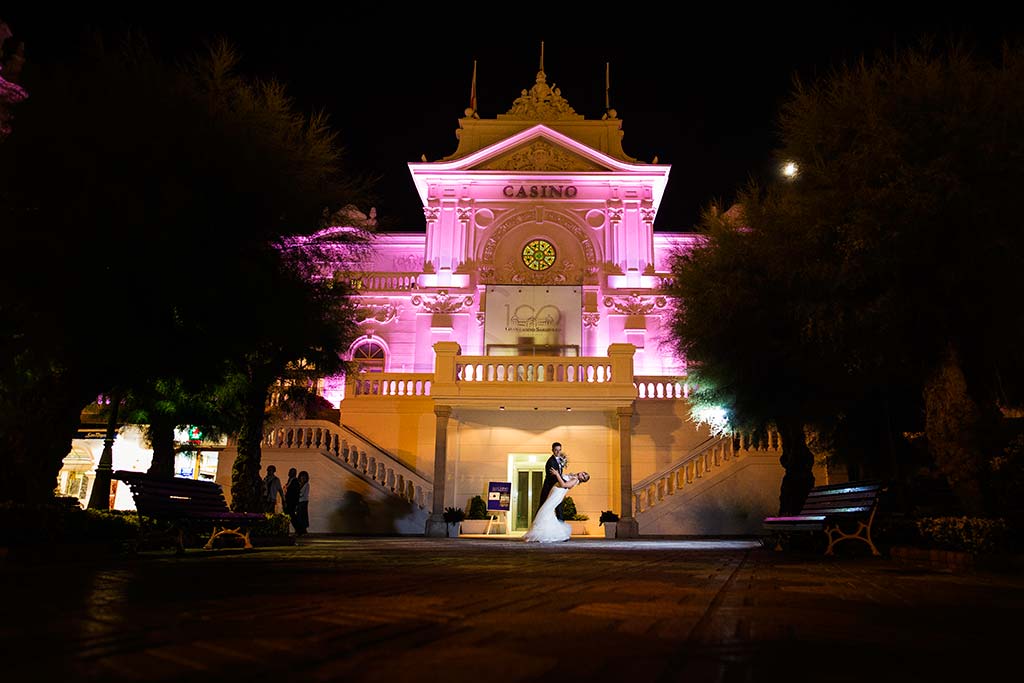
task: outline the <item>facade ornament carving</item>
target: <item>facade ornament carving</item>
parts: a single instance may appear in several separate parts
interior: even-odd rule
[[[656,211],[652,208],[641,208],[640,211],[642,220],[647,223],[651,223],[655,220]]]
[[[600,322],[601,315],[596,312],[582,312],[583,324],[585,328],[597,328]]]
[[[486,316],[485,312],[480,311],[476,315],[478,326],[483,326],[485,323]]]
[[[432,313],[454,313],[465,307],[472,307],[474,300],[473,296],[469,295],[464,296],[458,295],[452,296],[445,290],[439,290],[437,294],[429,299],[425,296],[419,295],[415,295],[411,298],[411,302],[414,306],[421,307],[425,310]]]
[[[469,221],[472,217],[472,209],[463,207],[459,207],[457,210],[457,216],[458,220],[463,221]]]
[[[394,256],[393,263],[393,268],[395,272],[422,272],[423,268],[423,257],[414,255]]]
[[[493,265],[494,258],[498,245],[507,233],[524,223],[534,222],[538,220],[536,212],[525,210],[508,218],[489,236],[481,251],[483,268]],[[582,248],[584,257],[588,264],[596,264],[596,253],[594,245],[590,237],[579,225],[577,221],[556,211],[545,211],[544,220],[560,226],[572,234],[579,242]]]
[[[374,320],[380,323],[387,323],[398,318],[401,312],[401,307],[394,304],[388,303],[386,304],[365,304],[359,305],[356,309],[356,318],[357,322],[361,322],[370,320]]]
[[[510,154],[498,157],[478,166],[482,170],[533,171],[601,171],[603,167],[568,151],[545,140],[538,139],[516,150]]]
[[[575,284],[582,283],[583,271],[570,261],[566,260],[545,271],[532,271],[513,263],[505,263],[500,270],[501,281],[513,284],[530,285],[552,285]]]
[[[608,296],[604,298],[603,302],[606,308],[612,309],[617,313],[627,315],[645,315],[650,313],[657,309],[664,308],[667,304],[667,300],[665,296],[647,297],[643,297],[635,294],[619,297]]]
[[[425,219],[428,221],[436,221],[439,219],[440,211],[439,207],[425,207],[423,208]]]
[[[608,208],[608,218],[610,222],[619,222],[622,220],[623,210],[620,208]]]
[[[498,118],[512,118],[520,120],[582,120],[583,116],[576,113],[562,96],[560,90],[553,82],[550,87],[546,82],[546,75],[542,68],[537,74],[535,83],[529,91],[523,89],[520,97],[515,100],[511,109],[504,115],[498,115]]]

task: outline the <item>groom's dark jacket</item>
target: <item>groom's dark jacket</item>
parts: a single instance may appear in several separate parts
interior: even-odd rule
[[[545,464],[545,476],[540,495],[540,503],[538,507],[543,504],[552,490],[558,482],[558,478],[549,471],[553,469],[557,470],[559,474],[563,473],[564,465],[552,454]],[[555,514],[558,520],[564,521],[563,514],[563,503],[559,503],[555,509]]]

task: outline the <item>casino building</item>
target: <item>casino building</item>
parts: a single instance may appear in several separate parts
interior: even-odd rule
[[[675,356],[667,336],[671,302],[662,292],[674,251],[695,245],[697,234],[654,232],[653,227],[671,166],[632,159],[623,149],[623,122],[611,108],[595,121],[576,113],[557,88],[549,87],[542,63],[533,85],[513,101],[507,113],[485,120],[471,107],[458,122],[457,148],[444,159],[408,163],[426,218],[426,232],[377,234],[371,255],[358,272],[339,273],[356,287],[361,334],[348,351],[360,369],[356,375],[323,380],[323,395],[341,410],[339,420],[311,420],[270,425],[263,448],[262,465],[274,464],[281,475],[293,466],[311,476],[310,532],[448,535],[444,508],[466,506],[478,494],[499,508],[487,531],[515,536],[530,527],[552,442],[562,442],[570,471],[588,470],[592,479],[570,492],[579,513],[590,518],[575,524],[576,533],[605,534],[598,517],[607,509],[619,514],[618,536],[758,533],[762,517],[777,511],[781,471],[777,437],[756,444],[739,435],[717,436],[690,417],[686,360]],[[218,453],[216,479],[229,491],[234,452],[230,443]]]

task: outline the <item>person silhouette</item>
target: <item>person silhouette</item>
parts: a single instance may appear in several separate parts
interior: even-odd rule
[[[264,510],[269,513],[274,514],[277,510],[277,503],[279,497],[282,504],[282,510],[285,506],[285,496],[283,488],[279,478],[276,474],[276,465],[268,465],[266,469],[266,474],[263,481],[264,499]]]
[[[287,481],[285,485],[284,512],[294,520],[299,499],[299,495],[301,486],[298,481],[296,468],[289,468]]]
[[[562,444],[559,442],[554,442],[551,447],[552,451],[552,455],[548,458],[545,464],[545,470],[546,474],[540,494],[540,506],[542,506],[554,488],[556,488],[567,463],[567,458],[562,453]],[[555,516],[560,521],[564,521],[562,505],[560,502],[555,508]]]
[[[296,509],[296,514],[293,520],[293,526],[295,527],[297,536],[302,536],[307,533],[309,525],[309,516],[308,511],[310,491],[310,481],[308,472],[302,470],[298,476],[299,493]]]

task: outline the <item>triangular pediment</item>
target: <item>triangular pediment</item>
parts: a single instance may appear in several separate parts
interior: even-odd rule
[[[607,155],[579,141],[543,125],[538,124],[524,130],[508,135],[468,156],[454,162],[461,170],[472,171],[551,172],[613,172],[622,170],[622,162]]]
[[[598,172],[611,170],[608,166],[600,164],[543,136],[538,136],[473,166],[470,170],[507,171],[564,172]]]
[[[500,177],[512,173],[586,174],[590,175],[627,178],[632,182],[650,184],[655,198],[659,201],[671,167],[665,165],[639,163],[614,157],[592,145],[582,142],[580,138],[597,138],[597,147],[607,147],[600,140],[613,132],[620,136],[622,132],[605,126],[599,136],[586,129],[571,135],[576,128],[563,131],[541,124],[526,127],[512,126],[503,121],[474,120],[473,130],[475,151],[466,155],[435,162],[423,161],[408,164],[423,205],[429,206],[431,188],[453,183],[460,173],[468,174],[464,178]],[[602,126],[607,122],[582,121],[570,122],[567,126],[586,127],[593,123]]]

